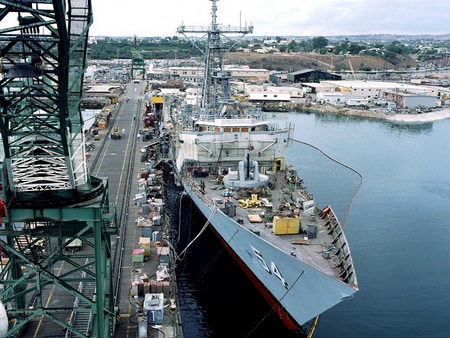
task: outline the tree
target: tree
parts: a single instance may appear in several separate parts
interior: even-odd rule
[[[345,38],[345,39],[335,46],[334,50],[335,54],[340,54],[345,55],[348,51],[350,43],[348,38]]]
[[[328,39],[322,36],[311,39],[313,40],[312,41],[312,45],[315,50],[320,50],[318,49],[324,48],[329,44]]]
[[[296,41],[292,40],[292,42],[291,40],[287,46],[288,52],[296,52],[298,48],[298,43]]]
[[[365,47],[360,45],[356,43],[351,43],[348,48],[348,52],[353,55],[356,55],[360,53]]]
[[[384,59],[390,63],[396,65],[398,61],[397,54],[389,50],[384,53]]]
[[[281,53],[285,53],[287,51],[287,47],[286,45],[282,45],[278,47],[278,48]]]
[[[401,42],[396,40],[397,41],[394,41],[386,47],[386,50],[396,54],[406,54],[407,50],[407,49]]]

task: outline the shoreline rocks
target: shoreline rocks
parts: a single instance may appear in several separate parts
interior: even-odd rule
[[[375,119],[387,121],[394,123],[427,123],[443,119],[450,118],[450,108],[437,108],[431,112],[416,114],[394,113],[377,112],[363,109],[356,109],[348,107],[340,108],[330,105],[319,105],[303,104],[291,102],[287,103],[264,105],[262,110],[269,112],[285,112],[294,111],[310,113],[328,114],[346,116],[358,117],[366,119]]]

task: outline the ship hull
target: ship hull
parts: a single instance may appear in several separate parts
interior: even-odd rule
[[[306,323],[343,300],[352,296],[357,290],[349,285],[329,276],[283,251],[242,226],[218,209],[205,202],[205,196],[191,188],[187,182],[181,179],[186,192],[199,210],[209,222],[214,232],[222,243],[260,292],[287,327],[292,330]]]
[[[231,247],[227,244],[216,230],[214,226],[211,226],[212,230],[221,243],[248,277],[251,281],[253,285],[257,288],[260,293],[266,300],[273,310],[284,323],[288,329],[293,330],[298,328],[300,326],[293,319],[272,295],[260,281],[252,272],[247,266],[243,260],[235,253]]]

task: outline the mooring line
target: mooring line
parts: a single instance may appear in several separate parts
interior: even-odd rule
[[[345,227],[350,210],[353,202],[362,185],[363,181],[363,176],[355,169],[333,158],[327,154],[319,148],[309,143],[302,141],[294,139],[290,139],[295,142],[306,145],[318,151],[326,157],[336,163],[352,171],[360,177],[360,182],[350,201],[349,205],[346,212],[342,226],[342,228],[346,228]]]

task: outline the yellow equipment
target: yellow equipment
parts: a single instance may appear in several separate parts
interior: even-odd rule
[[[246,208],[257,207],[261,206],[262,202],[258,200],[258,195],[256,194],[251,194],[251,199],[240,199],[239,202],[239,206],[243,208]]]

